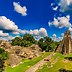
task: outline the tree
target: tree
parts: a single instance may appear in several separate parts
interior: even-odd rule
[[[0,48],[0,72],[2,72],[3,71],[5,66],[4,65],[5,60],[8,59],[8,53],[2,48]]]
[[[26,34],[23,36],[23,40],[29,41],[33,44],[37,43],[36,42],[34,38],[31,34]]]
[[[32,45],[31,44],[30,41],[22,40],[21,42],[21,46],[23,47],[27,47]]]
[[[21,46],[21,44],[22,38],[20,37],[15,37],[12,41],[12,43],[11,44],[15,46],[16,45]]]
[[[53,51],[56,46],[55,42],[50,38],[46,36],[47,37],[41,38],[38,42],[39,47],[40,46],[42,50],[44,50],[48,52],[49,51]]]
[[[11,44],[15,46],[16,45],[26,47],[33,45],[31,44],[36,44],[37,42],[31,34],[25,34],[22,39],[22,37],[16,37],[13,39]]]

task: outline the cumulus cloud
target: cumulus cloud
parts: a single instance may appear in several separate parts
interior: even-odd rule
[[[25,34],[30,32],[27,30],[23,30],[19,29],[18,32],[21,34]]]
[[[59,37],[55,40],[58,42],[63,40],[63,37]]]
[[[61,37],[64,37],[64,33],[61,33]]]
[[[0,38],[2,38],[2,37],[7,40],[8,39],[8,40],[14,38],[12,36],[9,36],[9,34],[15,34],[15,35],[19,35],[19,34],[26,34],[26,33],[32,34],[36,39],[40,39],[41,37],[44,37],[47,36],[47,32],[45,28],[35,29],[34,30],[21,30],[21,29],[18,29],[18,26],[15,24],[16,23],[4,16],[0,16],[0,29],[1,31],[0,31]],[[4,32],[4,33],[3,32]],[[9,33],[9,34],[8,33]]]
[[[20,30],[18,31],[22,34],[26,34],[27,33],[33,35],[35,38],[36,39],[38,40],[43,37],[48,36],[47,31],[45,28],[40,28],[40,29],[28,30]]]
[[[4,41],[5,40],[9,39],[7,40],[11,39],[10,40],[14,37],[8,35],[11,34],[15,34],[15,36],[18,35],[22,34],[21,35],[28,33],[33,35],[37,40],[48,35],[47,32],[48,31],[44,28],[37,29],[31,30],[23,30],[19,29],[17,25],[15,24],[16,23],[4,16],[0,16],[0,39],[3,39],[4,37]]]
[[[26,16],[27,15],[26,11],[27,13],[27,9],[26,6],[24,6],[22,7],[19,3],[13,2],[14,10],[19,13],[23,15],[21,16]]]
[[[45,28],[40,28],[39,33],[39,35],[44,37],[47,36],[47,32]]]
[[[53,34],[52,37],[53,40],[56,41],[56,34]]]
[[[6,17],[4,16],[0,16],[0,29],[5,31],[9,31],[7,32],[11,31],[9,32],[16,31],[18,30],[18,26],[12,21]]]
[[[35,39],[39,40],[41,38],[48,36],[47,32],[45,28],[41,28],[38,30],[39,29],[33,30],[33,34],[35,38]]]
[[[72,11],[72,0],[56,0],[57,4],[56,2],[56,7],[60,9],[58,10],[61,12],[71,13]],[[54,7],[55,3],[51,3],[51,6]],[[53,7],[53,9],[54,9],[54,8]],[[56,11],[56,8],[55,9]]]
[[[1,31],[0,29],[0,37],[6,37],[10,35],[7,33],[3,33],[2,29]]]
[[[0,37],[0,40],[3,40],[8,41],[13,39],[15,37],[11,36],[2,37],[4,36]]]
[[[58,41],[56,42],[62,41],[63,37],[64,37],[64,33],[61,33],[61,34],[58,38],[56,34],[53,34],[51,38],[53,39],[51,40]]]
[[[14,34],[19,34],[19,32],[17,31],[15,31],[10,33]]]
[[[62,28],[65,27],[71,27],[71,23],[69,22],[70,20],[70,16],[68,14],[66,17],[62,16],[64,17],[60,17],[54,18],[54,21],[50,22],[51,21],[48,22],[49,26],[54,25],[56,27]]]
[[[53,10],[57,11],[58,7],[58,6],[54,7],[53,6]]]
[[[24,34],[27,33],[31,34],[35,36],[40,36],[44,37],[48,35],[47,32],[48,31],[44,28],[40,28],[40,29],[28,30],[20,30],[19,29],[20,33]]]
[[[69,27],[69,29],[72,33],[72,27]]]
[[[45,28],[41,28],[38,30],[39,29],[31,30],[30,29],[29,33],[35,36],[38,36],[43,37],[47,36],[47,32]]]
[[[72,0],[60,0],[59,4],[58,4],[60,7],[60,11],[63,12],[68,12],[72,11]]]

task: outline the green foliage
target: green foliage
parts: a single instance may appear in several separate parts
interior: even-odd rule
[[[47,37],[42,38],[37,42],[31,34],[25,34],[22,39],[22,37],[17,37],[12,40],[12,45],[16,46],[14,45],[16,45],[20,46],[25,47],[31,46],[33,44],[37,44],[43,49],[41,50],[49,51],[53,51],[57,44],[58,45],[60,43],[56,42],[55,42],[50,38],[46,36]]]
[[[0,54],[1,54],[6,51],[2,48],[0,48]]]
[[[16,46],[14,45],[16,45],[20,46],[21,44],[22,38],[20,37],[15,37],[12,41],[12,45]]]
[[[8,53],[2,48],[0,48],[0,58],[4,60],[8,59]]]
[[[56,45],[54,41],[50,38],[48,37],[43,37],[45,38],[41,38],[38,42],[39,47],[40,46],[42,50],[44,50],[48,52],[49,51],[53,51],[55,49]]]
[[[21,46],[27,47],[32,45],[31,44],[30,41],[23,40],[21,43]]]
[[[58,46],[61,42],[60,40],[59,42],[55,42],[56,46]]]
[[[4,69],[4,63],[7,58],[8,60],[8,53],[2,48],[0,48],[0,72],[2,72]]]
[[[0,72],[2,72],[4,69],[4,61],[1,57],[0,59]]]
[[[12,40],[12,45],[16,46],[15,45],[26,47],[33,45],[31,44],[36,44],[36,42],[37,42],[31,34],[25,34],[22,39],[22,37],[17,37]]]
[[[23,40],[29,41],[34,44],[35,44],[36,41],[35,41],[34,37],[30,34],[25,34],[23,38]]]

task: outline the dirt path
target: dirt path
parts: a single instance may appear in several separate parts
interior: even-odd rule
[[[53,53],[51,54],[37,63],[31,67],[27,70],[24,72],[34,72],[45,64],[47,61],[43,60],[45,59],[49,59],[50,61],[53,55],[54,57],[55,53]]]

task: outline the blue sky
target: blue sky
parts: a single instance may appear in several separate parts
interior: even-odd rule
[[[34,35],[34,37],[38,39],[42,37],[47,36],[47,35],[52,38],[52,39],[57,41],[62,39],[64,34],[63,34],[66,30],[70,29],[68,30],[72,31],[72,25],[71,27],[72,19],[72,0],[7,0],[9,1],[5,0],[0,0],[0,39],[10,39],[14,37],[15,36],[22,35],[26,33],[30,33],[30,34]]]

